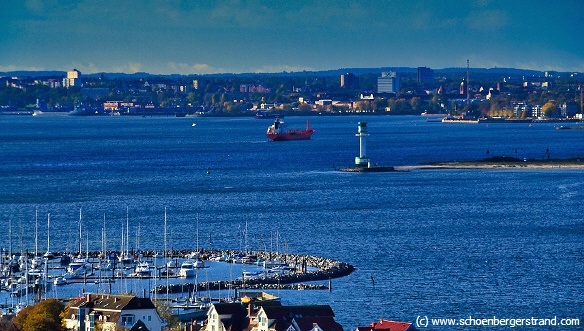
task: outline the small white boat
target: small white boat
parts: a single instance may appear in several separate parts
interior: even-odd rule
[[[121,269],[116,269],[114,272],[114,277],[118,278],[122,278],[126,277],[126,276],[125,272]]]
[[[84,258],[80,255],[78,257],[74,258],[67,268],[67,272],[71,274],[75,273],[77,274],[81,274],[81,275],[90,273],[92,270],[92,265]]]
[[[257,271],[243,271],[243,277],[246,278],[255,278],[261,275],[261,272]]]
[[[205,268],[204,262],[202,260],[196,259],[198,260],[195,260],[194,264],[194,268]]]
[[[177,259],[173,259],[169,261],[166,264],[167,267],[170,268],[178,268],[179,266],[178,261]]]
[[[65,285],[68,283],[66,278],[62,276],[59,276],[54,279],[54,285],[58,286]]]
[[[181,267],[179,271],[179,276],[183,278],[191,278],[195,276],[195,264],[194,262],[190,260],[185,260],[181,265]]]
[[[132,257],[128,254],[125,254],[119,257],[119,261],[122,265],[127,266],[132,264],[133,262],[133,261]]]
[[[150,267],[148,263],[149,262],[141,261],[136,265],[135,272],[138,276],[149,276],[150,274]]]

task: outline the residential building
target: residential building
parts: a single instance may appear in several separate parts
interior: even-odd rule
[[[81,72],[76,69],[71,70],[73,71],[68,71],[67,73],[67,77],[63,79],[63,86],[66,88],[72,87],[81,86]]]
[[[352,73],[345,73],[340,76],[340,87],[349,88],[357,88],[359,85],[359,81],[357,76],[356,76]]]
[[[418,83],[431,83],[434,79],[434,72],[432,69],[425,67],[417,67],[418,71],[417,80]]]
[[[96,324],[102,324],[102,330],[107,331],[116,329],[116,325],[129,329],[135,327],[143,326],[150,331],[160,331],[164,329],[166,325],[165,321],[161,319],[152,301],[148,298],[140,298],[130,295],[87,294],[86,296],[70,304],[68,315],[65,318],[66,327],[70,330],[83,331],[94,331]]]
[[[217,303],[212,305],[207,314],[207,323],[201,331],[244,331],[249,325],[249,319],[248,312],[243,304],[235,302],[237,303]]]
[[[263,306],[259,309],[256,319],[257,325],[250,331],[343,331],[342,326],[334,320],[334,313],[329,305],[286,306],[279,306],[273,305],[271,306]]]
[[[523,103],[515,103],[517,104],[513,104],[514,115],[519,118],[528,117],[538,118],[542,116],[542,106],[540,105],[530,105]]]
[[[399,78],[397,72],[383,72],[379,78],[378,76],[377,83],[377,93],[397,93],[399,90]]]
[[[573,101],[567,101],[569,102],[565,102],[560,106],[561,110],[561,117],[570,118],[572,118],[576,116],[579,112],[579,104]]]

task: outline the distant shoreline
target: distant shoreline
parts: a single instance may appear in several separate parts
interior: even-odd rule
[[[529,159],[523,160],[510,157],[495,157],[486,159],[474,161],[462,161],[440,162],[434,162],[426,164],[407,166],[395,166],[394,168],[400,171],[421,170],[444,169],[553,169],[579,169],[584,168],[584,158],[558,159],[542,159],[544,160]]]

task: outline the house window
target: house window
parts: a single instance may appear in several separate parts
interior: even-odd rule
[[[151,315],[148,316],[148,320],[150,323],[151,319]]]
[[[124,326],[130,326],[134,325],[134,315],[122,315],[120,318],[121,324]]]

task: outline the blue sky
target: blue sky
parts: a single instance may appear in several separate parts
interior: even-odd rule
[[[321,70],[358,67],[426,66],[436,69],[448,67],[465,67],[468,58],[472,67],[511,67],[527,69],[584,72],[584,1],[517,1],[509,0],[423,1],[405,0],[401,1],[285,0],[262,1],[180,0],[171,1],[129,0],[0,0],[0,71],[25,70],[69,70],[76,67],[83,73],[108,72],[132,73],[142,71],[157,74],[195,74]]]

